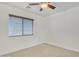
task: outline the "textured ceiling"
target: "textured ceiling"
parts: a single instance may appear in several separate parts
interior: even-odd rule
[[[40,7],[38,6],[33,6],[30,8],[24,8],[30,3],[28,2],[7,2],[5,3],[11,6],[13,6],[19,8],[23,10],[25,10],[29,12],[30,12],[43,16],[49,16],[56,13],[64,11],[69,9],[74,8],[79,6],[79,2],[52,2],[52,5],[56,6],[56,9],[53,10],[49,8],[45,9],[41,12],[39,11]]]

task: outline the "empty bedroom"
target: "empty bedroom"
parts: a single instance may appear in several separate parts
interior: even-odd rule
[[[0,2],[0,57],[79,57],[79,2]]]

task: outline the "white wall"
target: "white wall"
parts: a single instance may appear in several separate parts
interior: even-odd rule
[[[44,26],[43,21],[44,19],[40,16],[30,13],[29,12],[20,10],[20,9],[9,6],[2,3],[0,3],[0,55],[15,51],[21,49],[29,47],[42,43],[45,38],[44,31],[45,33],[44,28],[44,27],[43,24]],[[30,18],[34,19],[34,25],[33,23],[34,27],[33,29],[34,31],[33,30],[34,34],[33,36],[24,36],[12,37],[8,37],[8,20],[9,16],[8,18],[9,14],[11,14],[21,16]]]
[[[46,41],[47,43],[55,45],[61,47],[72,50],[77,51],[79,52],[79,7],[75,8],[59,13],[57,13],[53,15],[48,17],[47,19],[48,19],[46,23],[48,25],[46,25],[48,29],[47,32],[48,36],[47,34],[48,39]]]

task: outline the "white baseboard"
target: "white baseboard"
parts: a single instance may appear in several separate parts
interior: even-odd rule
[[[36,42],[38,43],[29,44],[25,47],[22,47],[14,50],[3,52],[5,53],[0,53],[0,56],[5,55],[9,53],[10,53],[20,50],[27,48],[28,48],[38,45],[42,44],[44,42]]]
[[[28,46],[21,48],[19,48],[15,50],[8,51],[4,53],[0,54],[0,55],[4,55],[10,53],[20,50],[27,48],[33,47],[34,46],[39,45],[43,43],[49,44],[55,46],[62,48],[73,51],[78,52],[79,52],[79,50],[75,49],[71,49],[57,44],[50,42],[36,42],[38,43],[31,44],[29,45],[28,43]]]
[[[64,46],[63,46],[50,42],[46,41],[48,42],[44,42],[46,43],[57,47],[63,48],[69,50],[76,52],[79,52],[79,50],[78,49],[68,48]]]

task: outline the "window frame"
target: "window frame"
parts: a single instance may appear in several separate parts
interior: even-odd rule
[[[24,17],[15,15],[9,14],[9,18],[10,16],[20,18],[22,19],[22,35],[8,35],[9,37],[13,37],[24,36],[32,36],[33,34],[33,28],[34,26],[33,25],[34,19]],[[25,18],[27,20],[31,20],[32,22],[32,34],[24,34],[24,22]],[[9,31],[8,30],[8,32],[9,32]]]

